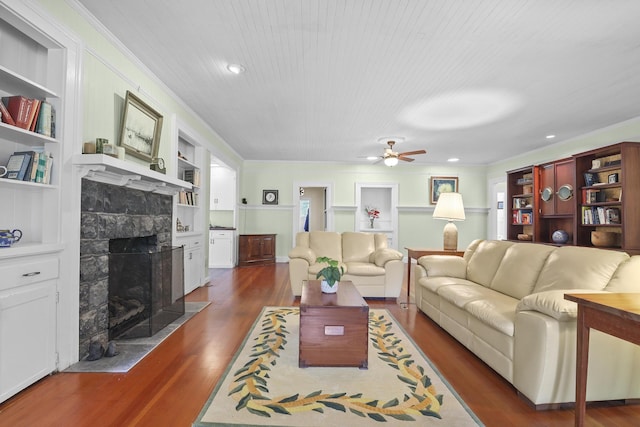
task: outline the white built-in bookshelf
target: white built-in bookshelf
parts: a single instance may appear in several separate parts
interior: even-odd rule
[[[22,238],[9,247],[0,247],[0,356],[0,403],[57,369],[58,336],[57,331],[58,318],[57,299],[61,293],[63,254],[66,240],[62,230],[64,158],[67,144],[73,144],[71,126],[73,120],[66,116],[71,113],[75,87],[66,79],[77,71],[75,63],[77,44],[46,20],[27,3],[20,0],[0,0],[0,98],[24,97],[40,107],[44,101],[55,110],[55,136],[44,135],[37,127],[39,108],[31,116],[33,127],[21,128],[4,122],[0,123],[0,165],[6,166],[14,153],[29,153],[28,160],[32,158],[31,153],[47,153],[52,159],[48,182],[0,178],[0,230],[21,230]]]

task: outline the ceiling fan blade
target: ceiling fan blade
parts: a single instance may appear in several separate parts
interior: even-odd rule
[[[404,161],[408,162],[412,162],[416,159],[400,156],[399,155],[398,159]]]
[[[411,151],[407,152],[399,153],[399,156],[414,155],[422,154],[426,154],[426,150],[417,150],[415,151]]]

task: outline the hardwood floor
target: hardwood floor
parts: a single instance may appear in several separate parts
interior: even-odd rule
[[[190,426],[197,416],[263,306],[296,305],[289,289],[287,264],[272,266],[211,270],[210,286],[199,288],[187,297],[188,301],[212,301],[211,305],[186,323],[127,374],[81,373],[57,373],[46,378],[0,405],[0,426]],[[486,426],[573,426],[574,410],[535,411],[518,397],[513,387],[421,313],[417,313],[414,305],[404,310],[398,303],[381,300],[369,300],[370,306],[388,309]],[[588,407],[585,425],[621,427],[640,425],[640,405]]]

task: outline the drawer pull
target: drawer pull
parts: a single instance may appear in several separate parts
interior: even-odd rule
[[[42,273],[39,271],[33,271],[35,272],[26,273],[21,276],[26,277],[31,277],[36,276]]]

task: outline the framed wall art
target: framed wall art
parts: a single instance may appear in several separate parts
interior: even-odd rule
[[[266,205],[277,205],[278,203],[278,190],[263,190],[263,198],[262,203]]]
[[[441,194],[447,192],[458,192],[458,177],[438,177],[434,176],[430,178],[430,204],[437,204],[438,199]]]
[[[163,116],[146,104],[141,99],[131,92],[127,90],[125,101],[122,124],[120,144],[124,148],[126,153],[151,163],[152,159],[157,157],[162,126]]]

